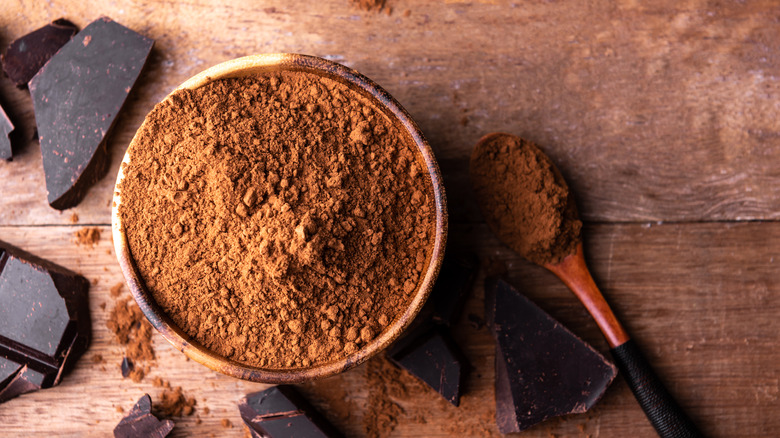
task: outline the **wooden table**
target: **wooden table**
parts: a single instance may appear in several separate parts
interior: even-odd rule
[[[511,281],[574,331],[606,354],[607,348],[592,320],[569,292],[551,275],[529,264],[498,243],[481,219],[467,181],[467,158],[478,137],[491,131],[508,131],[536,141],[556,161],[572,187],[584,220],[585,249],[597,283],[680,403],[708,436],[775,436],[780,428],[780,276],[775,262],[780,233],[780,12],[775,2],[723,3],[702,1],[480,2],[387,0],[392,13],[359,11],[346,0],[263,2],[244,0],[135,1],[7,0],[0,11],[0,41],[2,45],[54,19],[66,16],[81,27],[104,14],[156,40],[155,51],[108,144],[113,167],[73,211],[59,212],[48,207],[38,143],[33,138],[34,118],[28,92],[14,89],[5,77],[0,82],[2,101],[14,111],[27,141],[11,162],[0,162],[0,239],[79,272],[95,283],[89,292],[94,335],[90,350],[58,387],[29,394],[0,405],[0,429],[3,436],[54,434],[66,436],[106,436],[122,416],[115,407],[129,408],[143,393],[160,394],[148,378],[137,384],[121,377],[118,367],[123,353],[104,325],[113,302],[108,288],[123,280],[110,241],[109,203],[120,159],[145,114],[176,85],[205,68],[228,59],[260,52],[298,52],[326,57],[359,70],[382,85],[410,111],[430,140],[445,176],[451,211],[450,246],[476,250],[484,262],[492,258],[507,264]],[[366,375],[383,366],[378,362],[301,388],[348,436],[363,436],[369,401],[384,397],[403,407],[391,436],[498,436],[493,419],[493,345],[487,330],[470,327],[464,314],[482,315],[483,290],[478,281],[455,333],[474,366],[461,407],[454,408],[404,374],[389,388],[366,385]],[[150,374],[163,377],[197,398],[198,415],[177,421],[176,436],[242,436],[236,402],[245,393],[266,387],[219,375],[185,358],[155,334],[158,359]],[[651,437],[655,434],[620,377],[590,413],[550,421],[526,432],[525,436]],[[95,249],[74,244],[74,232],[85,225],[99,227],[103,236]],[[339,398],[349,411],[328,408]],[[77,224],[69,223],[73,212],[80,216]],[[235,426],[222,428],[223,417]],[[106,363],[92,363],[98,353]]]

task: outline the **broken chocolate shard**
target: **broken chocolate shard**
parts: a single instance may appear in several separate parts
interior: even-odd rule
[[[392,347],[388,354],[390,360],[422,381],[438,393],[446,400],[455,406],[459,406],[460,397],[462,393],[464,377],[469,367],[468,362],[451,336],[447,327],[440,325],[421,328],[417,331]]]
[[[149,395],[145,394],[139,400],[128,414],[120,422],[114,429],[114,438],[163,438],[169,434],[174,427],[174,422],[169,419],[161,421],[151,413],[152,403]]]
[[[439,274],[431,292],[430,298],[433,308],[433,320],[438,323],[448,325],[456,321],[460,314],[465,300],[472,288],[478,267],[478,260],[475,254],[471,253],[447,254],[443,259]]]
[[[127,357],[124,357],[121,363],[121,371],[123,378],[127,378],[134,369],[134,365],[132,361]]]
[[[60,49],[29,83],[40,141],[49,204],[54,208],[62,210],[75,206],[83,199],[87,189],[105,174],[108,164],[106,141],[129,94],[140,74],[152,49],[153,41],[105,17],[91,23]]]
[[[598,352],[567,329],[502,279],[488,278],[485,284],[486,320],[497,342],[496,355],[496,419],[500,433],[519,432],[552,417],[587,411],[600,399],[616,375],[618,369]]]
[[[12,148],[10,136],[11,132],[15,129],[13,124],[7,115],[4,109],[0,105],[0,159],[5,160],[10,160],[12,157]]]
[[[66,44],[78,31],[77,27],[69,21],[64,19],[58,19],[49,24],[11,42],[2,58],[3,69],[7,75],[17,87],[24,88],[32,78],[60,48]]]
[[[279,385],[263,391],[249,394],[239,401],[239,411],[244,422],[250,430],[253,437],[276,438],[312,438],[341,437],[342,435],[291,386]]]
[[[68,270],[33,256],[0,241],[0,403],[24,393],[57,385],[64,374],[88,347],[90,328],[87,295],[89,284],[85,278]]]

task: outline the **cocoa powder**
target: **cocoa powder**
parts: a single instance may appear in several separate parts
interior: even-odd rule
[[[155,355],[152,343],[152,326],[146,319],[140,309],[129,296],[118,301],[110,312],[106,325],[109,330],[114,334],[118,343],[124,347],[125,355],[135,366],[128,376],[136,383],[142,380],[149,369],[149,365],[143,366],[143,364],[149,364],[155,360]]]
[[[575,252],[576,246],[580,241],[580,231],[582,224],[578,218],[576,208],[566,182],[547,156],[533,143],[509,134],[493,134],[480,141],[473,151],[470,162],[471,182],[485,220],[493,231],[504,243],[527,259],[538,264],[557,263],[566,256]]]
[[[78,230],[74,233],[75,241],[78,245],[93,247],[99,242],[100,238],[100,229],[93,227],[86,227]]]
[[[220,355],[249,365],[275,369],[308,366],[336,360],[353,353],[380,334],[407,307],[431,255],[434,221],[432,184],[414,144],[374,102],[341,83],[306,72],[280,72],[253,78],[218,80],[195,90],[180,90],[154,108],[147,117],[130,152],[130,165],[125,165],[119,210],[132,254],[145,285],[174,322],[192,338]]]
[[[169,382],[157,377],[153,381],[153,385],[164,389],[158,396],[158,402],[154,406],[155,410],[165,417],[180,416],[189,416],[193,414],[196,401],[194,397],[187,397],[180,386],[172,387]]]

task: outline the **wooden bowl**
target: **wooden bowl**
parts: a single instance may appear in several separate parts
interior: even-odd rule
[[[112,218],[112,232],[115,249],[121,269],[130,290],[140,308],[153,326],[176,348],[192,359],[214,370],[237,378],[266,383],[294,383],[333,375],[347,370],[365,361],[385,349],[407,328],[423,306],[437,277],[444,252],[447,233],[447,213],[445,196],[440,171],[431,149],[420,130],[404,108],[382,88],[366,77],[347,67],[321,58],[295,54],[265,54],[244,57],[219,64],[196,75],[185,82],[176,89],[194,89],[218,79],[250,76],[271,71],[302,71],[324,76],[342,83],[373,101],[394,122],[401,132],[408,134],[421,154],[432,182],[436,217],[436,228],[433,248],[423,277],[407,308],[377,337],[354,353],[337,360],[304,368],[280,369],[271,369],[249,366],[218,355],[193,340],[173,322],[157,303],[146,288],[133,260],[118,210],[122,201],[120,188],[123,177],[124,164],[130,162],[130,151],[137,142],[138,135],[132,140],[119,171],[113,199]],[[143,124],[138,132],[144,129]]]

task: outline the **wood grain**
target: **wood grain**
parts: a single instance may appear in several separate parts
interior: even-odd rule
[[[571,184],[586,224],[585,252],[595,280],[619,317],[683,407],[709,437],[774,436],[780,425],[780,358],[777,350],[780,285],[773,242],[780,240],[780,105],[780,28],[777,2],[722,3],[699,0],[556,2],[389,1],[392,14],[358,11],[347,0],[260,2],[238,0],[137,1],[9,0],[0,8],[0,45],[62,16],[82,26],[104,14],[156,40],[154,54],[119,119],[109,144],[113,167],[74,210],[61,213],[48,207],[29,94],[0,77],[0,99],[18,124],[24,142],[12,162],[0,162],[0,238],[97,280],[90,292],[94,339],[89,351],[59,387],[23,396],[0,406],[2,436],[106,436],[122,416],[115,407],[129,408],[144,392],[159,395],[148,379],[138,385],[120,377],[121,351],[104,326],[113,301],[107,290],[122,279],[110,245],[109,204],[119,162],[137,127],[154,104],[187,78],[218,62],[253,53],[296,52],[322,56],[358,69],[390,91],[410,112],[430,140],[442,167],[451,209],[450,247],[476,250],[482,260],[506,264],[512,282],[579,335],[605,353],[608,347],[587,312],[553,275],[523,261],[499,244],[484,225],[468,184],[468,157],[476,140],[490,131],[507,131],[532,139],[551,155]],[[498,436],[493,421],[493,344],[486,329],[476,329],[462,319],[455,334],[475,367],[460,408],[452,407],[408,377],[399,378],[407,392],[390,394],[405,410],[391,436]],[[265,386],[226,378],[188,360],[155,334],[158,360],[150,375],[163,377],[196,397],[201,424],[192,417],[178,421],[175,436],[242,436],[235,400]],[[620,377],[590,413],[547,422],[527,432],[525,436],[651,437],[655,434]],[[301,388],[350,437],[363,436],[370,392],[378,390],[366,378],[376,363]],[[75,246],[72,232],[87,224],[98,225],[104,235],[95,249]],[[482,316],[482,287],[476,286],[465,312]],[[79,225],[69,225],[72,211],[79,215]],[[222,417],[234,423],[231,430],[220,426]],[[105,364],[92,363],[94,353],[103,356]]]
[[[90,223],[108,223],[107,212],[96,208],[107,202],[119,158],[145,113],[167,93],[190,76],[216,63],[243,55],[266,52],[299,52],[326,57],[358,69],[389,90],[417,119],[450,176],[448,189],[458,194],[465,191],[465,161],[477,138],[490,131],[509,131],[536,141],[551,155],[574,187],[584,218],[595,221],[777,219],[780,215],[780,172],[774,163],[780,160],[780,108],[775,104],[780,96],[780,29],[775,22],[780,10],[775,2],[726,3],[659,1],[647,6],[640,2],[598,0],[576,8],[564,2],[392,2],[392,15],[363,12],[352,8],[346,0],[269,2],[198,0],[183,2],[140,0],[127,4],[105,0],[91,2],[10,0],[0,15],[0,39],[8,41],[63,15],[83,26],[103,13],[156,40],[155,56],[118,124],[111,147],[114,167],[81,207],[75,208]],[[31,184],[42,180],[38,151],[30,144],[17,164],[0,163],[0,180],[19,195],[0,214],[2,224],[63,223],[66,219],[44,206],[41,188]],[[5,80],[1,93],[31,121],[32,116],[26,92],[10,93]],[[466,198],[452,209],[457,221],[479,221],[472,202]]]
[[[780,428],[780,392],[777,341],[780,281],[775,261],[776,251],[764,242],[780,238],[780,223],[746,223],[740,224],[595,225],[586,227],[585,251],[597,283],[634,339],[638,342],[670,390],[707,435],[712,437],[771,436]],[[127,409],[146,391],[155,397],[161,392],[146,379],[138,385],[120,377],[121,350],[104,326],[113,302],[108,289],[122,279],[110,247],[108,227],[103,227],[100,243],[94,249],[74,245],[73,233],[79,226],[44,227],[0,227],[2,239],[97,280],[90,293],[94,337],[90,350],[58,387],[30,394],[0,405],[0,423],[6,436],[53,433],[69,436],[95,436],[108,434],[121,416],[115,406]],[[498,435],[493,422],[493,343],[486,328],[476,329],[467,322],[468,313],[483,317],[481,275],[454,334],[474,367],[460,408],[454,408],[408,376],[401,379],[408,392],[394,399],[405,409],[392,436]],[[223,417],[240,426],[235,401],[246,393],[266,387],[225,377],[191,362],[155,334],[157,361],[150,375],[162,377],[197,399],[202,424],[196,425],[194,416],[177,422],[177,436],[241,436],[240,427],[226,430],[219,424]],[[510,281],[573,331],[605,353],[608,348],[594,322],[572,294],[549,272],[527,263],[497,242],[484,225],[452,227],[453,250],[474,249],[483,261],[494,258],[506,264]],[[524,436],[626,436],[651,437],[655,434],[622,379],[618,378],[602,401],[590,413],[542,423]],[[368,384],[366,365],[339,376],[303,386],[304,392],[349,436],[364,436],[363,418],[367,411],[367,393],[377,389]],[[90,358],[99,353],[106,363],[96,365]],[[352,406],[351,416],[343,415],[344,400]]]

